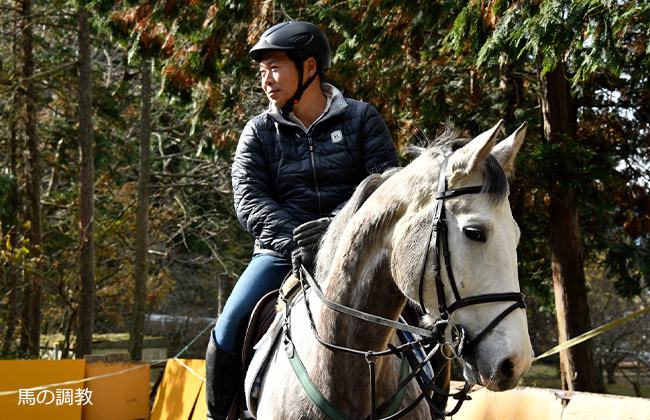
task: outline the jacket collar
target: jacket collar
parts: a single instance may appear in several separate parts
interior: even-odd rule
[[[323,113],[312,125],[312,127],[332,117],[340,114],[346,110],[348,106],[342,93],[337,88],[330,84],[326,83],[321,83],[321,88],[323,93],[327,99],[326,107]],[[305,127],[292,112],[286,119],[282,115],[279,109],[271,103],[267,112],[270,117],[278,123],[288,125],[295,126],[302,129],[303,131],[308,132],[311,127]]]

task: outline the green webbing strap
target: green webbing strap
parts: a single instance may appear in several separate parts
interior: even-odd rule
[[[332,420],[347,420],[347,418],[328,401],[320,392],[313,383],[310,378],[307,371],[294,348],[291,356],[288,357],[291,365],[299,381],[310,398],[318,408]],[[407,387],[405,385],[396,396],[388,407],[380,414],[380,419],[388,417],[396,413],[401,404]],[[405,380],[409,373],[409,365],[405,356],[402,363],[400,383]]]
[[[534,358],[533,363],[541,359],[560,352],[573,346],[579,344],[596,336],[625,322],[650,310],[650,306],[649,306],[623,318],[616,320],[575,337]]]
[[[292,354],[289,358],[289,360],[297,377],[308,395],[317,407],[331,419],[334,420],[347,420],[345,416],[333,406],[329,402],[320,392],[315,386],[309,377],[308,373],[305,368],[296,351],[293,349]]]
[[[403,400],[407,387],[408,386],[404,385],[399,392],[395,397],[390,404],[380,415],[380,419],[386,418],[391,416],[397,412]],[[400,380],[400,386],[409,374],[410,369],[408,361],[406,357],[402,357],[402,366]]]

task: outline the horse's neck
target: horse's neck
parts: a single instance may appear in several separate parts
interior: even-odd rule
[[[332,351],[317,343],[314,348],[312,378],[318,389],[340,410],[352,418],[361,418],[366,416],[370,409],[370,384],[368,364],[363,354],[354,354],[338,350]],[[386,257],[375,269],[373,273],[361,272],[358,277],[354,277],[335,273],[323,287],[326,298],[357,310],[396,320],[406,300],[392,281]],[[314,308],[317,312],[317,330],[324,342],[365,352],[386,350],[388,342],[394,340],[394,330],[367,322],[333,310],[324,305],[314,304]],[[388,398],[396,388],[399,381],[399,374],[394,365],[394,356],[381,356],[375,366],[377,405]],[[312,292],[309,299],[314,303],[315,297]]]
[[[321,279],[322,289],[327,298],[340,304],[371,314],[395,320],[404,306],[406,299],[392,280],[388,253],[378,236],[388,233],[360,229],[342,236],[340,246],[335,256],[327,279]],[[315,367],[317,385],[329,399],[344,411],[362,415],[370,405],[368,365],[363,354],[352,354],[342,351],[331,351],[317,344]],[[317,312],[317,330],[323,340],[332,344],[366,352],[387,350],[387,342],[394,340],[394,330],[364,321],[333,310],[323,305],[315,304],[314,308]],[[394,391],[400,374],[394,369],[394,357],[380,357],[376,366],[377,382],[377,399],[386,398]],[[351,395],[356,396],[349,406],[345,406]]]
[[[342,234],[327,277],[323,283],[323,289],[328,299],[364,312],[392,319],[397,319],[406,299],[396,285],[392,278],[390,266],[390,250],[383,239],[390,236],[394,224],[390,212],[379,213],[375,211],[369,211],[367,207],[358,212]],[[343,314],[324,308],[321,319],[328,334],[338,343],[368,350],[384,350],[376,347],[385,344],[391,331],[378,331],[377,327]]]

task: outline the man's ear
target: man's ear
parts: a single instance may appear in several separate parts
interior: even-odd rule
[[[305,72],[307,75],[306,79],[311,77],[318,71],[318,67],[316,59],[313,57],[308,57],[305,61],[304,59],[305,67]]]

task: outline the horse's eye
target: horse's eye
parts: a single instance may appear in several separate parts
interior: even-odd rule
[[[465,236],[469,239],[473,241],[484,243],[487,241],[487,238],[483,231],[479,228],[473,227],[469,227],[463,229]]]

